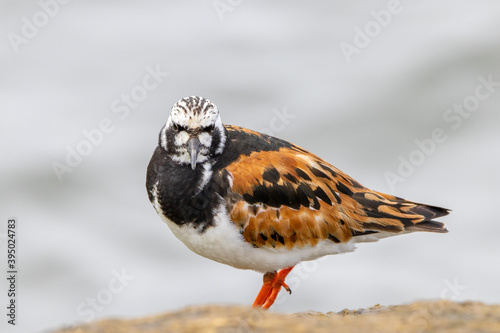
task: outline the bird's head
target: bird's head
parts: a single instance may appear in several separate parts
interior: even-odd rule
[[[182,99],[174,104],[167,122],[160,134],[160,145],[169,155],[173,160],[181,164],[190,165],[194,171],[197,164],[201,164],[208,161],[212,157],[219,155],[223,152],[226,140],[226,131],[220,117],[217,107],[210,100],[197,96],[190,96]]]

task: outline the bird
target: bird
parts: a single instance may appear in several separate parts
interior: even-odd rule
[[[149,199],[157,213],[178,239],[194,252],[209,259],[240,269],[253,270],[263,274],[263,284],[252,306],[258,308],[267,309],[272,306],[282,288],[292,293],[284,279],[297,264],[325,256],[355,251],[357,243],[373,242],[386,237],[420,231],[442,233],[448,232],[444,223],[433,220],[449,214],[449,209],[418,203],[368,189],[342,171],[310,152],[290,142],[242,127],[223,124],[217,106],[210,100],[200,96],[190,96],[180,100],[173,105],[167,121],[160,131],[158,143],[147,168],[146,185]]]

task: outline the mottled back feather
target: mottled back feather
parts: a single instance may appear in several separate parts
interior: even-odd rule
[[[290,249],[294,247],[314,246],[321,241],[346,242],[357,236],[378,232],[400,233],[414,231],[446,232],[444,224],[431,220],[449,214],[447,209],[417,203],[368,189],[335,167],[316,156],[297,146],[288,143],[287,145],[276,145],[276,149],[256,151],[243,155],[225,167],[220,173],[228,174],[232,182],[226,201],[231,219],[240,231],[246,241],[257,247],[285,247]],[[273,138],[269,136],[234,126],[226,126],[229,136],[236,131],[244,131],[254,138],[262,138],[262,145],[271,145]]]

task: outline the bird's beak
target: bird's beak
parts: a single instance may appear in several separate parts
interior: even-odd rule
[[[201,148],[201,144],[198,138],[194,137],[193,137],[188,140],[187,145],[189,155],[190,153],[192,171],[193,169],[194,171],[196,167],[197,157],[199,152]]]

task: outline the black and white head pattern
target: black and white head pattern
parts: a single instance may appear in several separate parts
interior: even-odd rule
[[[173,106],[167,122],[160,134],[160,146],[165,149],[171,158],[175,161],[181,164],[192,164],[193,170],[197,164],[202,164],[207,161],[212,157],[219,155],[223,152],[226,141],[226,132],[218,111],[217,106],[207,99],[199,96],[192,96],[181,99]],[[197,155],[192,158],[194,148],[192,147],[196,145]]]

